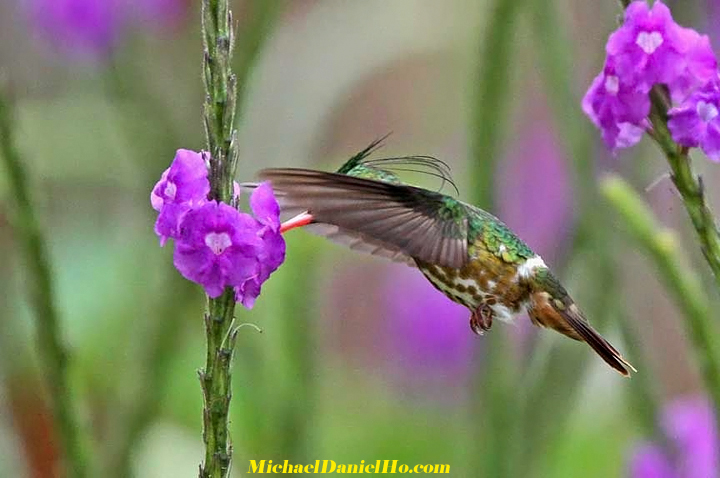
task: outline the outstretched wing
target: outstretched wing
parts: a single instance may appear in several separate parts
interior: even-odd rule
[[[462,267],[468,260],[467,245],[467,219],[464,205],[449,196],[411,186],[313,170],[289,169],[267,169],[260,172],[262,180],[270,180],[283,208],[298,212],[307,211],[313,216],[315,223],[334,226],[317,232],[356,246],[361,245],[362,249],[403,260],[414,258],[430,263],[456,268]]]

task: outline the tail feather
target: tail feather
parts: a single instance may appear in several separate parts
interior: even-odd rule
[[[533,322],[538,325],[551,328],[573,339],[586,342],[608,365],[624,376],[629,376],[630,371],[636,372],[635,368],[624,358],[620,352],[596,331],[592,327],[569,297],[564,301],[558,301],[563,304],[557,307],[552,305],[554,301],[546,291],[533,294],[528,312]]]
[[[590,346],[605,362],[624,376],[629,376],[629,371],[638,372],[621,354],[621,353],[596,331],[590,325],[587,321],[582,318],[577,316],[571,311],[558,311],[567,323],[580,338]]]

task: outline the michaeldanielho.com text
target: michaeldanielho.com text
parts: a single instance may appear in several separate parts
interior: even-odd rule
[[[419,464],[411,465],[399,463],[398,460],[377,460],[368,464],[362,459],[360,463],[348,464],[339,464],[332,460],[317,460],[313,463],[307,464],[293,464],[286,460],[281,463],[273,463],[273,460],[250,460],[248,473],[252,474],[301,473],[313,474],[332,473],[338,474],[343,473],[396,473],[403,474],[407,473],[430,474],[450,474],[450,464]]]

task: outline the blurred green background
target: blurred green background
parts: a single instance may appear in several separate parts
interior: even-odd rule
[[[524,316],[513,325],[499,323],[483,338],[471,334],[466,310],[449,303],[410,268],[352,252],[301,231],[289,232],[287,262],[272,276],[253,310],[237,309],[237,321],[259,327],[242,327],[235,356],[231,425],[235,455],[232,476],[244,476],[250,459],[359,463],[388,459],[408,463],[450,464],[451,476],[566,477],[601,478],[626,476],[626,465],[636,443],[651,436],[647,416],[654,409],[631,390],[643,379],[662,401],[700,391],[700,381],[681,324],[682,317],[597,190],[597,180],[609,172],[620,173],[640,191],[664,225],[678,229],[689,264],[710,284],[683,207],[664,173],[668,166],[648,141],[613,158],[580,110],[580,98],[602,65],[606,36],[615,28],[620,10],[614,1],[478,0],[258,0],[231,2],[238,27],[236,70],[247,73],[238,120],[240,160],[237,179],[248,182],[261,167],[278,166],[333,169],[373,140],[392,131],[379,155],[431,154],[450,163],[462,198],[486,207],[514,228],[557,272],[591,320],[641,371],[632,381],[621,378],[584,346],[547,331],[536,331]],[[33,191],[48,237],[64,333],[72,351],[72,383],[105,476],[195,477],[202,455],[200,390],[196,374],[204,359],[202,288],[184,281],[172,267],[172,245],[159,249],[148,194],[178,148],[203,149],[200,18],[199,2],[173,0],[124,3],[108,17],[112,37],[98,50],[83,50],[38,19],[34,1],[6,0],[0,3],[0,73],[14,99],[18,145],[32,178]],[[10,227],[5,172],[0,171],[0,207],[0,476],[58,477],[58,449],[38,367],[22,261]],[[669,2],[679,22],[713,34],[716,24],[706,2]],[[717,168],[697,157],[711,202],[720,210]],[[248,55],[247,37],[261,40],[257,56]],[[97,17],[77,15],[98,27]]]

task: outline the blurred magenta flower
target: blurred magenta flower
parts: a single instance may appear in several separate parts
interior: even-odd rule
[[[119,9],[121,0],[28,0],[29,15],[37,33],[50,45],[61,53],[74,56],[97,58],[109,54],[119,39],[120,33],[124,26],[123,17]]]
[[[606,47],[607,56],[603,70],[593,81],[582,102],[583,111],[601,131],[605,143],[613,150],[631,146],[639,141],[643,130],[648,127],[647,116],[651,110],[647,95],[655,84],[667,85],[672,101],[681,106],[695,90],[717,79],[717,62],[708,37],[688,28],[684,28],[675,23],[668,8],[659,0],[650,8],[645,1],[639,0],[631,3],[626,10],[624,22],[609,38]]]
[[[161,247],[170,238],[175,239],[174,263],[179,272],[186,278],[202,285],[208,295],[213,298],[218,297],[226,287],[234,287],[235,300],[251,309],[260,293],[262,284],[285,260],[285,242],[280,233],[280,209],[269,182],[259,184],[250,196],[250,206],[255,217],[238,211],[235,207],[206,199],[210,189],[208,177],[208,164],[205,154],[182,149],[177,152],[170,167],[163,172],[160,179],[151,192],[151,205],[159,214],[155,226],[155,232],[160,238]],[[235,183],[235,204],[241,189]]]
[[[190,4],[187,0],[27,0],[27,10],[29,19],[37,35],[47,44],[59,53],[72,57],[97,60],[109,56],[127,32],[129,26],[134,22],[142,23],[149,29],[155,30],[178,25],[186,17]]]
[[[701,397],[691,397],[672,402],[664,411],[661,425],[668,444],[674,448],[668,452],[654,443],[645,443],[637,447],[630,461],[629,474],[630,478],[705,478],[716,477],[720,471],[718,459],[718,438],[713,411],[709,402]]]
[[[158,236],[163,247],[168,238],[177,238],[179,234],[179,225],[185,214],[192,208],[201,206],[206,202],[210,187],[208,179],[208,168],[203,153],[199,153],[189,150],[179,149],[170,167],[163,172],[160,181],[156,184],[151,193],[151,203],[153,208],[160,213],[155,224],[155,231]]]
[[[466,379],[472,363],[473,348],[480,345],[480,341],[475,339],[468,324],[469,316],[467,309],[451,301],[433,287],[417,269],[405,268],[398,268],[388,275],[384,291],[384,300],[387,329],[386,339],[387,356],[405,379],[415,383],[428,381],[435,385],[437,381],[455,383]]]
[[[497,190],[499,217],[531,247],[551,262],[555,254],[559,252],[573,225],[572,200],[572,193],[568,168],[552,130],[547,126],[551,122],[540,112],[534,120],[528,122],[530,126],[518,136],[522,138],[515,148],[499,165],[499,186]]]

